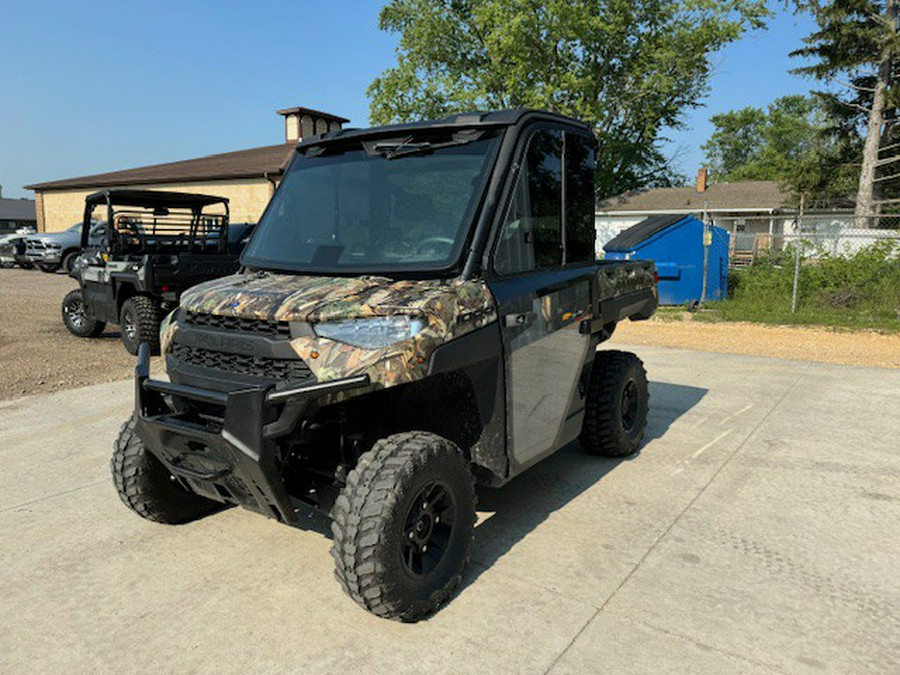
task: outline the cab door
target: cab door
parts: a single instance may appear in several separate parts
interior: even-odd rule
[[[584,408],[586,364],[590,364],[597,342],[578,332],[580,321],[590,315],[596,293],[596,267],[594,259],[593,138],[552,127],[536,127],[528,136],[517,163],[518,171],[497,235],[493,255],[493,276],[489,284],[498,304],[504,348],[507,389],[507,444],[512,474],[516,473],[573,440],[580,431]]]

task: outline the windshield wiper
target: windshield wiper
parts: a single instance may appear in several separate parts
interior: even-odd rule
[[[430,154],[439,149],[469,144],[484,135],[481,130],[465,130],[453,134],[452,140],[438,143],[433,143],[429,141],[415,141],[413,136],[406,137],[398,142],[377,142],[368,148],[370,152],[383,155],[387,160],[391,160],[414,155]]]

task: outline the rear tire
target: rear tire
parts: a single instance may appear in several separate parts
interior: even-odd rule
[[[120,314],[121,337],[127,351],[131,354],[136,355],[140,344],[144,342],[148,343],[152,354],[159,354],[159,331],[161,318],[161,311],[159,305],[151,298],[144,296],[133,296],[123,303]]]
[[[114,484],[120,499],[131,511],[148,520],[166,524],[176,524],[192,521],[222,508],[221,504],[188,491],[172,478],[168,470],[145,446],[134,430],[134,419],[130,418],[122,426],[115,444],[110,466]]]
[[[412,622],[428,616],[446,602],[459,583],[468,558],[475,520],[475,497],[472,474],[460,449],[449,440],[428,432],[413,431],[393,435],[378,441],[369,452],[365,453],[348,476],[346,485],[334,505],[332,530],[334,537],[332,555],[335,561],[335,576],[347,594],[362,607],[380,617]]]
[[[631,454],[637,450],[643,438],[649,407],[649,396],[646,372],[640,359],[632,353],[611,350],[596,352],[587,394],[583,427],[580,439],[583,446],[589,453],[602,456],[619,457]]]
[[[105,323],[94,319],[89,315],[80,289],[75,289],[67,294],[64,299],[61,308],[62,320],[68,330],[73,334],[79,337],[95,337],[101,334],[105,328]]]

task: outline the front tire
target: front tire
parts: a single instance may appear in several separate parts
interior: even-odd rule
[[[649,407],[649,396],[646,372],[640,359],[633,353],[609,350],[596,352],[587,393],[581,443],[589,453],[602,456],[615,457],[630,455],[637,450],[643,438]]]
[[[92,318],[89,314],[80,289],[75,289],[67,294],[64,299],[61,308],[62,320],[67,329],[73,334],[79,337],[95,337],[101,334],[105,328],[105,323]]]
[[[61,265],[66,274],[70,274],[73,268],[74,264],[76,260],[80,254],[80,252],[76,250],[77,251],[70,251],[63,257]]]
[[[361,606],[377,616],[411,622],[430,615],[446,602],[459,583],[468,558],[475,522],[475,497],[472,474],[460,449],[449,440],[428,432],[413,431],[395,434],[379,441],[363,456],[348,476],[346,485],[334,505],[332,530],[334,537],[332,555],[335,561],[335,576],[347,594]]]
[[[159,460],[146,449],[141,439],[134,431],[134,419],[130,418],[122,426],[115,444],[110,466],[114,484],[119,497],[128,508],[141,517],[151,521],[167,524],[178,524],[194,520],[220,509],[223,505],[188,491],[172,478],[169,472]]]
[[[135,356],[142,341],[148,343],[152,354],[159,354],[159,333],[161,314],[159,305],[153,299],[143,296],[134,296],[124,302],[121,309],[120,316],[121,337],[126,350]]]

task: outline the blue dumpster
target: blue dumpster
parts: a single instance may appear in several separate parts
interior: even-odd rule
[[[625,230],[604,245],[607,259],[649,259],[656,263],[659,276],[659,305],[679,305],[699,301],[702,295],[704,247],[704,224],[693,215],[660,215],[648,218]],[[709,249],[706,298],[710,300],[724,299],[727,293],[728,273],[729,235],[726,230],[711,225],[711,241]]]

